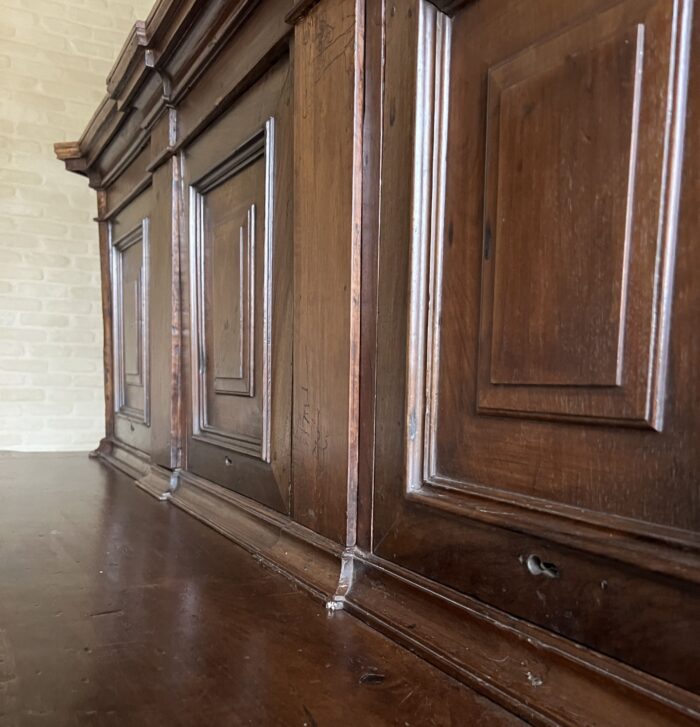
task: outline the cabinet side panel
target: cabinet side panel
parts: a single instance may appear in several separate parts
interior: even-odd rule
[[[354,503],[349,514],[347,504],[355,499],[357,473],[357,378],[359,343],[359,219],[361,111],[362,4],[354,0],[323,0],[295,28],[295,298],[293,451],[294,517],[300,523],[342,544],[354,537]]]
[[[177,221],[173,198],[174,173],[178,166],[171,161],[159,167],[153,174],[153,201],[154,211],[151,224],[151,278],[150,301],[151,310],[150,333],[151,359],[153,373],[152,382],[152,458],[156,463],[168,468],[177,467],[177,432],[173,429],[175,410],[177,379],[176,367],[178,363],[173,350],[173,337],[178,335],[174,306],[179,287],[173,277],[173,264],[177,250],[175,225]]]

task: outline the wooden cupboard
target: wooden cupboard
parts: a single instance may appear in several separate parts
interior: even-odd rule
[[[107,96],[79,142],[56,145],[58,157],[97,189],[105,315],[106,435],[96,454],[131,474],[143,489],[203,520],[321,597],[330,609],[345,608],[515,713],[536,724],[689,725],[700,719],[700,608],[698,456],[700,398],[697,271],[700,186],[700,65],[695,57],[700,25],[693,0],[473,0],[469,2],[414,0],[218,1],[159,0],[147,20],[135,26],[107,81]]]
[[[187,281],[190,328],[190,352],[188,364],[190,426],[187,431],[188,470],[284,513],[289,514],[291,465],[293,259],[290,196],[292,188],[292,109],[290,63],[288,56],[279,61],[220,118],[183,151],[183,176],[185,215],[189,222],[184,234],[189,254]]]

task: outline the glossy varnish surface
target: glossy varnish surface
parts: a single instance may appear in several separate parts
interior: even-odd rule
[[[699,415],[697,310],[700,75],[696,55],[700,18],[694,0],[209,0],[158,0],[148,20],[136,26],[107,81],[108,96],[78,142],[57,144],[58,156],[98,191],[106,329],[107,434],[98,454],[130,475],[145,490],[196,517],[311,592],[346,609],[484,696],[536,725],[698,725],[700,705],[700,535],[697,480]],[[205,635],[237,654],[243,648],[228,630],[248,633],[258,622],[232,589],[222,589]],[[226,686],[187,665],[187,678],[170,678],[172,695],[232,690],[227,682],[250,678],[233,656],[218,657],[227,669]],[[141,302],[135,264],[121,283],[111,259],[140,223],[148,227]],[[158,528],[128,500],[121,535],[130,548],[159,553]],[[266,653],[289,660],[296,685],[295,626],[285,613]],[[221,566],[176,550],[166,556],[182,560],[196,583],[221,582]],[[187,597],[173,585],[159,618],[166,623],[204,597],[188,585]],[[133,390],[143,381],[143,396],[119,413],[128,372]],[[196,547],[199,530],[173,518],[175,535]],[[432,708],[405,721],[451,720]],[[357,685],[334,662],[345,697]],[[402,721],[400,709],[367,718]],[[339,655],[345,647],[336,635],[327,639]],[[265,690],[280,681],[272,669]],[[311,710],[310,724],[328,721]]]
[[[686,275],[697,268],[697,238],[684,231],[684,218],[697,219],[697,205],[682,203],[679,216],[664,213],[658,192],[664,165],[649,163],[663,138],[667,100],[679,120],[688,108],[688,134],[697,104],[697,73],[668,82],[673,53],[686,54],[700,26],[689,26],[689,3],[591,1],[522,3],[505,0],[469,3],[450,22],[425,0],[387,14],[382,172],[381,202],[376,335],[376,408],[373,518],[374,554],[698,695],[696,640],[699,592],[697,478],[697,377],[692,374],[695,300]],[[560,331],[570,331],[579,345],[587,340],[586,328],[604,308],[618,311],[608,334],[594,322],[596,341],[586,365]],[[675,279],[669,272],[653,300],[653,250],[662,262],[677,253]],[[697,165],[689,135],[684,162],[683,198],[691,200]],[[610,98],[624,105],[627,113],[589,114],[598,102],[612,110]],[[671,337],[653,342],[648,323],[655,316]],[[615,221],[632,182],[636,192],[628,201],[627,228]],[[571,253],[566,267],[556,257],[576,245],[587,251],[578,264]],[[616,247],[629,253],[629,266],[603,261]],[[668,180],[675,180],[680,156],[667,153]],[[579,323],[578,295],[588,296],[586,327]],[[619,172],[595,154],[612,147]],[[600,275],[594,271],[597,244],[605,239]],[[559,173],[570,178],[576,202],[569,198]],[[598,199],[602,215],[591,213],[587,194]],[[621,314],[623,282],[628,287],[624,327]],[[528,299],[527,328],[517,323]],[[634,404],[640,391],[649,409]],[[527,182],[528,168],[542,183]],[[644,41],[643,74],[637,64]]]
[[[135,488],[129,479],[82,455],[4,455],[0,457],[0,724],[4,727],[83,725],[385,725],[487,725],[516,724],[517,720],[343,612],[330,612],[284,578],[260,567],[248,554],[186,514],[157,502]]]

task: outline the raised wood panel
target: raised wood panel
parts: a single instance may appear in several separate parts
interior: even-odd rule
[[[153,365],[151,358],[153,347],[151,324],[151,305],[158,292],[152,286],[152,222],[154,215],[154,195],[149,179],[145,186],[140,182],[130,191],[122,186],[123,199],[115,209],[103,211],[105,215],[103,225],[108,236],[112,320],[111,324],[113,379],[113,405],[109,414],[112,421],[112,436],[106,444],[108,450],[121,447],[127,460],[133,457],[142,464],[151,451],[151,417],[153,408],[151,384]]]
[[[143,318],[143,298],[142,269],[141,265],[134,271],[133,259],[142,251],[139,250],[130,255],[127,253],[122,257],[125,271],[121,282],[123,303],[124,335],[124,367],[125,381],[126,385],[143,386],[143,356],[142,352],[144,347],[143,334],[144,323]]]
[[[689,47],[700,29],[692,0],[380,0],[216,0],[206,3],[161,0],[142,39],[122,56],[109,83],[113,100],[102,104],[80,143],[61,146],[59,156],[99,188],[104,289],[120,322],[106,331],[108,436],[99,453],[157,496],[175,502],[336,606],[347,608],[534,724],[694,724],[699,713],[698,648],[700,577],[697,347],[698,81]],[[684,155],[686,92],[690,67],[689,138]],[[146,217],[149,229],[139,242],[136,229]]]
[[[636,141],[639,119],[643,49],[643,26],[632,27],[592,48],[577,47],[574,41],[596,35],[586,25],[502,64],[489,72],[489,127],[487,133],[487,188],[493,175],[496,199],[488,197],[484,259],[493,270],[493,318],[482,323],[492,326],[490,383],[516,385],[619,386],[621,382],[629,235],[632,224]]]
[[[149,249],[148,219],[144,218],[135,228],[113,241],[114,318],[115,334],[116,413],[148,425],[150,412],[148,377],[149,366],[148,355],[148,298],[147,294]]]
[[[191,186],[192,251],[193,289],[195,371],[194,390],[194,436],[270,462],[270,358],[272,231],[274,152],[274,119],[269,119],[263,128],[233,152],[231,157]],[[259,348],[261,377],[255,389],[256,326],[261,340]],[[230,403],[224,397],[245,397],[254,401]]]
[[[643,486],[634,452],[642,443],[641,434],[576,429],[573,425],[614,424],[662,432],[667,389],[668,306],[672,277],[659,273],[675,255],[677,216],[669,204],[668,185],[676,185],[680,161],[671,140],[684,106],[685,86],[674,77],[675,58],[689,49],[680,32],[681,13],[660,2],[629,0],[603,7],[574,23],[560,10],[560,31],[549,34],[534,24],[518,43],[492,57],[480,75],[488,92],[479,115],[466,115],[455,101],[476,87],[460,59],[465,50],[454,34],[467,35],[461,12],[453,21],[431,9],[420,12],[417,30],[419,66],[413,187],[409,320],[410,342],[406,403],[409,488],[420,488],[424,482],[508,489],[521,465],[540,475],[521,480],[517,492],[542,497],[542,465],[547,462],[552,499],[580,507],[600,496],[596,509],[648,520],[623,491]],[[483,154],[485,176],[456,169],[451,151],[466,142],[467,120],[481,124],[482,134],[468,137],[474,153]],[[594,473],[575,451],[613,446],[619,455],[599,462]],[[480,183],[485,201],[477,225],[458,208],[467,194],[475,207]],[[487,453],[500,440],[512,449],[512,462],[494,467]],[[566,420],[566,427],[508,423],[503,414],[524,419]],[[617,479],[622,490],[617,498],[601,483]],[[474,286],[465,286],[465,266],[479,275]],[[662,463],[669,453],[657,438],[656,463]],[[568,460],[553,454],[570,445]],[[583,154],[589,138],[597,151]],[[590,485],[583,489],[575,484],[583,476]],[[467,341],[477,354],[466,354]]]
[[[235,230],[231,230],[231,239],[221,235],[221,230],[211,233],[215,240],[210,274],[207,280],[213,302],[211,339],[217,342],[214,348],[214,367],[212,372],[214,380],[214,394],[254,396],[254,331],[255,305],[254,286],[256,231],[256,204],[251,203],[240,222],[238,233],[238,246],[235,242]],[[207,201],[207,221],[219,216],[214,212],[216,192],[212,192]],[[230,209],[221,210],[226,218],[231,216]],[[233,206],[234,214],[242,212],[239,207]],[[241,183],[247,183],[242,178],[247,175],[241,174]],[[219,203],[227,201],[225,195]]]
[[[687,376],[688,296],[673,284],[677,243],[677,201],[682,157],[690,34],[688,2],[589,0],[573,5],[541,0],[527,7],[513,0],[471,3],[450,18],[420,0],[387,14],[377,335],[376,423],[373,546],[379,556],[693,690],[698,686],[687,669],[698,649],[681,638],[675,625],[663,624],[652,633],[659,659],[652,661],[633,635],[650,631],[649,613],[635,611],[635,593],[646,592],[645,602],[674,603],[684,630],[696,629],[700,515],[695,484],[697,449],[687,446],[699,429],[695,385]],[[633,589],[607,596],[608,576],[619,569],[636,583]],[[606,623],[616,622],[614,640],[595,614],[604,602]],[[698,253],[686,250],[686,267]]]
[[[189,407],[187,469],[283,512],[289,509],[291,471],[291,366],[292,317],[291,158],[292,153],[291,78],[288,58],[283,58],[214,124],[182,152],[187,205],[189,259],[184,281],[190,295],[186,317],[191,332],[187,374]]]
[[[673,160],[664,151],[671,122],[664,105],[655,102],[649,83],[645,83],[646,12],[635,14],[637,3],[625,2],[493,66],[488,72],[484,238],[477,406],[480,412],[581,421],[612,422],[659,429],[662,425],[665,381],[661,372],[666,355],[661,304],[666,294],[654,274],[665,244],[673,244],[674,217],[667,215],[663,193]],[[654,74],[654,57],[646,58],[648,76]],[[647,211],[656,208],[656,220]]]

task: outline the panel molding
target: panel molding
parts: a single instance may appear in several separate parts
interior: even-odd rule
[[[190,244],[192,332],[192,435],[195,439],[270,462],[271,450],[272,295],[275,144],[275,120],[270,116],[262,128],[234,150],[230,157],[190,186]],[[263,243],[263,276],[261,309],[262,347],[262,374],[260,384],[262,407],[262,437],[258,438],[226,431],[209,423],[207,408],[207,373],[210,363],[207,359],[204,245],[204,205],[206,194],[262,158],[265,164],[265,187]],[[240,229],[240,250],[247,242],[248,256],[246,279],[249,287],[248,304],[249,344],[244,369],[248,368],[248,376],[243,370],[240,377],[214,382],[218,394],[252,397],[254,393],[254,366],[255,362],[254,333],[256,311],[255,294],[255,264],[254,259],[257,234],[255,222],[256,209],[254,204],[248,211],[245,223]]]
[[[255,289],[256,205],[252,204],[247,211],[245,223],[239,227],[239,281],[238,286],[239,296],[239,327],[240,331],[238,356],[239,362],[237,371],[229,376],[214,376],[214,389],[217,394],[250,397],[254,397],[254,382],[255,308]]]
[[[124,377],[126,385],[135,386],[143,386],[144,381],[143,360],[143,342],[142,337],[137,337],[137,343],[134,370],[130,370],[130,366],[125,353],[123,357],[124,365]],[[144,293],[141,278],[132,281],[131,291],[125,291],[132,298],[133,302],[134,311],[138,311],[143,309],[143,297]],[[139,327],[143,327],[142,318],[138,317]],[[125,294],[122,286],[122,294]]]
[[[443,228],[449,100],[451,20],[426,0],[419,0],[413,183],[411,218],[410,298],[408,317],[408,344],[404,436],[404,495],[407,500],[427,507],[539,537],[545,535],[553,541],[583,551],[606,556],[662,574],[693,580],[700,562],[700,537],[692,532],[567,505],[440,475],[436,463],[436,419],[439,376],[442,254],[445,232]],[[691,4],[688,0],[675,0],[665,128],[663,166],[654,295],[655,322],[650,343],[649,371],[654,383],[647,400],[655,413],[636,425],[661,429],[664,382],[668,352],[668,336],[683,148],[684,124],[691,36]],[[633,22],[640,43],[645,31]],[[611,10],[616,13],[630,5],[628,1]],[[484,234],[485,249],[489,238]]]
[[[451,37],[452,21],[426,0],[419,0],[415,138],[411,224],[410,296],[408,320],[408,347],[405,434],[406,454],[405,472],[408,490],[418,489],[435,473],[435,412],[439,369],[442,250],[444,239],[444,215],[449,95]]]
[[[150,361],[148,340],[149,320],[148,286],[149,274],[149,218],[146,217],[134,228],[115,240],[111,240],[113,233],[113,225],[109,225],[110,246],[112,257],[114,358],[115,374],[114,379],[115,397],[114,414],[148,426],[150,422]],[[135,373],[127,371],[124,337],[124,302],[125,296],[123,274],[123,254],[134,245],[142,243],[142,263],[140,279],[134,281],[135,309],[138,313],[137,351],[138,369]],[[137,386],[143,388],[144,408],[140,410],[128,405],[126,401],[126,386]]]
[[[482,264],[482,301],[477,394],[478,413],[593,424],[611,424],[662,431],[665,390],[665,363],[668,353],[667,319],[661,313],[661,301],[669,297],[670,289],[654,270],[654,280],[647,284],[646,265],[658,267],[658,260],[674,254],[677,213],[670,214],[664,192],[680,161],[671,154],[671,128],[684,107],[687,83],[675,77],[677,64],[687,52],[687,42],[670,48],[666,117],[650,119],[643,104],[650,95],[643,74],[645,66],[653,60],[645,54],[646,15],[628,1],[508,58],[488,70],[488,116],[486,138],[486,172],[484,214],[484,254]],[[631,48],[634,67],[630,127],[624,235],[620,229],[620,239],[611,241],[620,248],[617,350],[615,372],[587,372],[591,382],[544,377],[541,383],[505,376],[497,352],[497,333],[504,320],[498,309],[499,264],[510,242],[499,234],[503,217],[496,208],[501,191],[501,100],[508,91],[565,66],[574,56],[601,51],[617,40],[618,48]],[[639,221],[640,208],[653,197],[659,200],[656,257],[640,263],[647,240]],[[648,135],[659,124],[663,130],[659,143],[663,152],[663,168],[659,175],[649,160]],[[675,42],[679,33],[681,3],[677,2],[671,32]],[[645,157],[638,159],[638,140],[642,123],[648,142],[639,148]],[[582,360],[580,356],[572,359],[574,367]],[[625,335],[637,328],[637,336]],[[596,356],[595,349],[589,348],[591,358]],[[628,298],[636,304],[627,305]]]
[[[644,50],[644,24],[637,24],[599,42],[591,48],[583,48],[579,54],[577,45],[564,46],[563,39],[584,34],[592,22],[567,31],[553,40],[542,43],[499,64],[488,71],[488,102],[486,182],[485,223],[484,239],[491,243],[484,250],[484,268],[493,268],[494,304],[491,319],[492,327],[502,329],[504,315],[499,316],[495,306],[499,284],[498,249],[502,234],[500,230],[503,219],[499,212],[502,152],[500,148],[504,133],[502,109],[511,94],[523,89],[523,85],[535,82],[561,68],[572,55],[591,54],[614,43],[619,47],[631,47],[631,69],[626,69],[634,79],[628,101],[631,107],[625,110],[630,112],[629,161],[627,165],[624,225],[621,243],[621,283],[615,307],[618,314],[614,350],[606,351],[608,358],[598,364],[604,364],[603,370],[588,372],[587,378],[568,383],[561,375],[551,376],[553,372],[537,381],[531,376],[503,371],[503,362],[497,360],[496,336],[492,337],[490,349],[491,360],[488,381],[492,384],[512,384],[591,386],[623,386],[623,355],[626,301],[628,290],[628,270],[634,214],[634,192],[636,175]],[[536,50],[545,59],[537,61],[531,60]],[[488,188],[492,180],[494,195]],[[491,228],[494,228],[495,240],[491,238]]]

